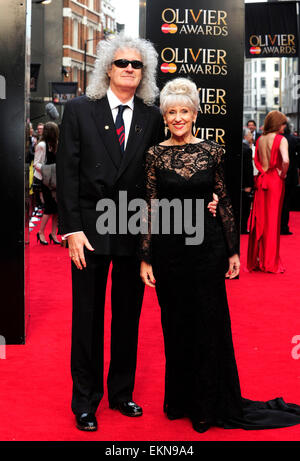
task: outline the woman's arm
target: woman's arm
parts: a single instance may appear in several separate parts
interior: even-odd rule
[[[224,156],[225,152],[223,148],[217,145],[212,150],[212,154],[215,158],[215,180],[214,189],[219,198],[219,213],[221,218],[225,239],[227,244],[227,248],[229,259],[229,268],[225,275],[228,278],[234,278],[239,274],[240,266],[238,251],[238,236],[236,228],[233,210],[230,198],[229,198],[226,187],[224,177]]]
[[[279,148],[281,154],[282,160],[282,170],[278,170],[279,175],[284,179],[285,179],[289,166],[289,161],[288,146],[288,142],[286,138],[284,136],[281,140]]]
[[[139,248],[139,256],[141,261],[140,276],[145,284],[151,287],[155,287],[155,282],[151,262],[152,258],[151,251],[151,227],[154,216],[154,210],[152,206],[152,200],[157,198],[155,163],[155,148],[152,146],[146,154],[145,168],[146,198],[147,205],[143,212],[143,220],[147,229],[147,233],[141,234]]]
[[[38,144],[37,145],[35,149],[34,160],[33,166],[41,175],[41,169],[44,163],[45,163],[46,153],[46,148],[45,141],[44,143],[43,141]]]
[[[214,188],[214,192],[218,195],[219,199],[219,213],[221,218],[223,229],[224,234],[227,244],[228,253],[229,257],[238,254],[238,236],[235,221],[232,205],[227,190],[225,183],[224,164],[224,158],[225,152],[223,148],[216,144],[216,147],[212,147],[212,154],[215,159],[215,167]]]

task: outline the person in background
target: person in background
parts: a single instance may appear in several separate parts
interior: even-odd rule
[[[252,201],[252,194],[254,182],[254,177],[252,158],[252,150],[250,146],[253,144],[253,136],[249,128],[243,128],[242,158],[242,177],[241,218],[241,234],[245,234],[248,233],[247,224],[250,212],[251,205]]]
[[[254,145],[255,145],[257,140],[261,134],[261,132],[257,131],[257,128],[255,120],[251,120],[253,119],[249,120],[248,120],[247,124],[247,128],[249,128],[252,134],[253,138]]]
[[[288,123],[284,131],[284,135],[288,142],[288,146],[289,158],[290,162],[285,183],[285,191],[282,209],[281,220],[281,235],[292,235],[289,226],[289,222],[290,206],[291,202],[295,189],[298,184],[299,173],[298,164],[299,166],[300,143],[299,139],[291,133],[291,129],[289,123]]]
[[[253,173],[255,177],[258,173],[258,171],[255,165],[255,160],[254,162],[255,156],[255,149],[256,139],[258,138],[256,130],[256,122],[253,120],[249,120],[247,123],[247,127],[250,131],[252,135],[252,139],[249,145],[252,151],[252,157]]]
[[[37,141],[38,143],[41,139],[43,134],[44,125],[41,121],[39,124],[38,122],[36,133],[37,137]]]
[[[41,185],[41,189],[44,205],[44,212],[40,224],[39,234],[37,232],[37,241],[44,245],[48,245],[48,242],[45,237],[45,228],[50,217],[52,217],[52,230],[49,235],[50,243],[58,244],[62,244],[57,238],[58,219],[57,208],[57,203],[53,193],[43,182],[42,169],[43,165],[50,165],[56,163],[56,154],[58,142],[59,130],[57,124],[53,122],[47,122],[43,127],[43,132],[41,138],[36,147],[34,161],[34,175]]]
[[[288,144],[287,140],[283,135],[287,122],[287,117],[281,112],[275,110],[268,113],[264,122],[264,130],[256,144],[256,148],[255,163],[259,173],[255,182],[255,191],[253,205],[251,212],[250,223],[250,232],[248,245],[247,264],[248,271],[258,270],[275,273],[284,272],[284,268],[281,261],[279,253],[280,245],[280,223],[285,184],[285,180],[289,165]]]

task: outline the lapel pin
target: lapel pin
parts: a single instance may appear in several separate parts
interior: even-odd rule
[[[109,130],[110,127],[107,125],[103,128],[106,130]]]
[[[135,129],[136,133],[140,133],[142,130],[142,128],[137,125],[136,124]]]

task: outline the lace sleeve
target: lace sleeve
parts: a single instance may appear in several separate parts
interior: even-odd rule
[[[232,205],[229,197],[227,192],[224,177],[224,156],[225,152],[223,148],[217,145],[215,157],[216,162],[215,171],[215,184],[214,189],[219,198],[218,208],[222,223],[229,257],[235,254],[239,253],[239,249],[238,238]]]
[[[151,225],[154,211],[151,200],[157,198],[156,178],[155,165],[156,156],[155,147],[151,147],[146,154],[145,164],[146,200],[147,205],[142,214],[143,228],[146,232],[142,232],[140,239],[139,252],[139,256],[140,260],[151,264]]]

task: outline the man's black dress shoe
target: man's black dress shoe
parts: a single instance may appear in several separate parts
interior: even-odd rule
[[[110,408],[119,410],[122,414],[126,416],[133,417],[142,416],[143,413],[142,408],[132,401],[124,401],[126,402],[121,402],[114,404],[110,404]]]
[[[292,232],[288,230],[283,230],[285,231],[281,231],[280,234],[283,235],[293,235],[293,233]]]
[[[95,415],[92,413],[83,413],[80,415],[76,415],[76,426],[79,430],[86,431],[96,431],[97,429],[97,421]]]

